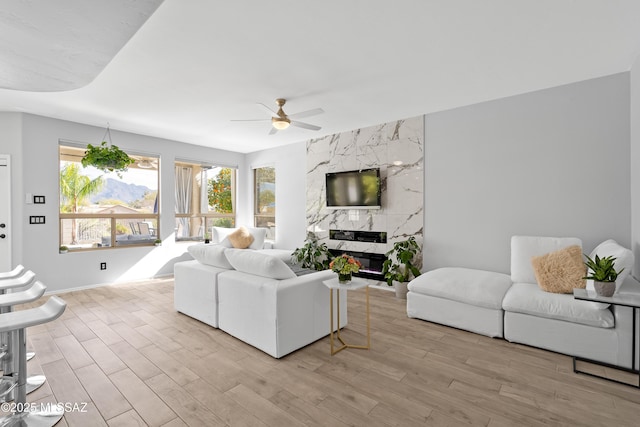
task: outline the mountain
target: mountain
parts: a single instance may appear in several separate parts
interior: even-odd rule
[[[102,191],[91,197],[91,202],[95,204],[98,200],[109,199],[116,199],[128,203],[141,199],[145,193],[151,191],[148,187],[140,185],[124,183],[111,178],[107,178]]]

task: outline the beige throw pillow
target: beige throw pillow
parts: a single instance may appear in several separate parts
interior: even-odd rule
[[[245,249],[249,247],[253,242],[254,238],[246,227],[239,227],[237,230],[227,236],[230,242],[234,248],[239,249]]]
[[[546,292],[557,293],[572,293],[574,288],[586,288],[586,281],[583,279],[586,274],[586,267],[583,261],[582,248],[576,244],[541,256],[532,257],[532,265],[539,287]]]

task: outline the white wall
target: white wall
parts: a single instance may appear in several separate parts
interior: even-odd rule
[[[253,169],[258,167],[273,166],[276,170],[276,241],[275,246],[279,248],[295,249],[303,244],[306,234],[305,208],[306,192],[305,184],[306,170],[306,147],[305,142],[302,142],[246,154],[246,163],[245,186],[241,187],[240,194],[244,196],[246,205],[252,212],[253,202]],[[245,224],[253,225],[253,217],[249,217]],[[237,225],[243,225],[240,221]]]
[[[629,73],[624,73],[429,115],[426,119],[425,181],[425,264],[428,269],[444,266],[463,266],[509,272],[511,235],[574,236],[582,238],[585,251],[589,251],[604,239],[612,238],[630,248],[630,200]]]
[[[638,57],[632,67],[630,74],[630,158],[631,167],[630,174],[631,198],[631,214],[632,222],[631,227],[632,231],[631,244],[635,257],[635,262],[633,274],[636,279],[640,278],[640,57]]]
[[[453,265],[509,272],[509,238],[514,234],[577,236],[583,239],[585,250],[589,250],[602,240],[612,237],[640,254],[640,196],[633,196],[640,188],[640,169],[629,166],[640,162],[640,67],[636,64],[630,72],[429,115],[425,119],[425,269]],[[187,245],[173,243],[173,162],[176,157],[239,165],[238,224],[251,224],[253,200],[252,167],[274,165],[277,173],[277,247],[299,248],[306,235],[306,144],[302,142],[245,155],[121,132],[112,131],[113,141],[122,148],[161,155],[161,209],[162,247],[123,248],[58,255],[58,175],[57,156],[58,138],[90,143],[99,142],[105,129],[20,113],[0,113],[0,152],[12,155],[14,178],[12,214],[14,223],[13,262],[27,265],[53,290],[150,277],[170,273],[175,260],[182,258]],[[27,192],[47,196],[47,205],[25,205],[23,196]],[[28,225],[28,215],[46,215],[46,225]],[[102,273],[99,269],[100,261],[108,261],[108,269]]]
[[[115,282],[148,278],[172,273],[174,261],[191,257],[184,254],[189,243],[175,243],[173,233],[175,225],[174,208],[174,173],[173,166],[175,158],[199,160],[240,166],[239,185],[243,185],[244,155],[237,153],[111,130],[112,141],[122,149],[160,155],[161,178],[160,187],[160,226],[163,243],[161,247],[118,248],[63,254],[58,254],[58,179],[59,175],[58,158],[58,139],[94,144],[101,141],[105,129],[65,121],[25,114],[21,116],[21,138],[14,138],[10,148],[14,151],[22,151],[24,161],[20,163],[13,158],[13,171],[21,187],[15,190],[12,197],[14,222],[21,222],[22,231],[13,242],[22,241],[22,246],[14,245],[14,264],[19,262],[32,269],[51,291]],[[46,205],[24,204],[24,193],[46,196]],[[28,225],[28,215],[46,215],[46,225]],[[238,200],[238,211],[244,212],[247,208],[243,200]],[[0,113],[2,120],[16,120],[13,115]],[[107,270],[99,271],[99,263],[107,261]]]

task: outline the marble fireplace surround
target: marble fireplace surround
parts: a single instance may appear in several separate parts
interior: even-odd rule
[[[312,232],[331,249],[383,254],[389,250],[395,242],[414,236],[421,247],[423,242],[424,164],[424,116],[407,119],[341,133],[307,141],[306,217],[307,231]],[[379,168],[382,184],[382,207],[378,209],[330,209],[326,208],[325,173],[364,169]],[[334,240],[328,237],[331,230],[387,232],[387,243]]]

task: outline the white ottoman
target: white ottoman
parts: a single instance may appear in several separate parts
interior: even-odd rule
[[[217,283],[219,274],[230,270],[203,264],[195,260],[181,262],[175,263],[174,268],[174,308],[180,312],[203,322],[218,329],[218,288]]]
[[[512,283],[510,276],[505,274],[475,269],[446,267],[427,272],[411,281],[408,286],[409,292],[407,296],[407,313],[408,317],[426,320],[458,328],[493,337],[503,337],[503,317],[502,302],[505,295]]]

